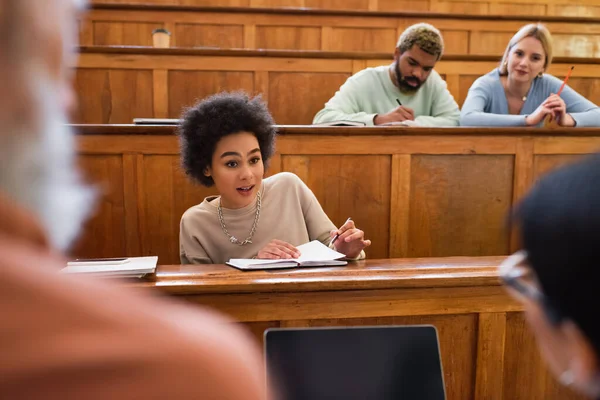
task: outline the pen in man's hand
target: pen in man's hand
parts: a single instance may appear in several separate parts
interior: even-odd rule
[[[332,245],[338,238],[340,235],[341,234],[336,234],[332,240],[330,244]],[[342,227],[351,220],[351,217],[349,217],[342,226]]]

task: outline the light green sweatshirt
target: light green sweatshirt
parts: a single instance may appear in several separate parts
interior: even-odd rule
[[[460,111],[458,105],[449,91],[445,82],[434,69],[426,81],[415,94],[404,94],[394,85],[389,74],[389,66],[381,66],[362,70],[349,78],[326,104],[324,108],[316,114],[313,120],[313,124],[340,121],[351,121],[362,122],[369,126],[374,126],[373,118],[378,114],[384,114],[398,107],[397,99],[404,105],[414,110],[415,120],[420,126],[459,126]]]

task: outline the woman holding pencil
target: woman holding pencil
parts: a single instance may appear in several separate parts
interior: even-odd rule
[[[547,28],[540,24],[530,24],[521,28],[508,43],[499,67],[476,80],[471,87],[462,108],[460,122],[461,126],[540,126],[546,120],[555,120],[557,125],[567,127],[581,127],[600,126],[600,108],[576,92],[566,84],[573,68],[566,71],[567,75],[564,81],[545,73],[552,62],[552,38]]]
[[[183,264],[224,263],[232,258],[287,259],[301,256],[297,246],[316,239],[343,254],[349,259],[361,259],[366,257],[364,250],[371,242],[349,217],[338,229],[328,217],[314,194],[297,175],[284,171],[264,178],[265,168],[274,153],[276,132],[273,120],[266,106],[259,97],[251,98],[242,93],[221,93],[206,98],[184,112],[179,131],[183,169],[195,182],[207,187],[215,187],[217,195],[207,197],[201,203],[190,208],[183,214],[180,224],[180,259]]]

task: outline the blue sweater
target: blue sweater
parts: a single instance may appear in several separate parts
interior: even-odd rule
[[[557,77],[545,74],[541,77],[536,77],[533,81],[525,102],[518,116],[509,114],[506,95],[500,79],[499,71],[496,69],[478,78],[470,88],[466,99],[462,107],[460,121],[460,126],[526,126],[525,120],[526,116],[532,114],[552,93],[557,93],[562,83]],[[570,114],[575,121],[577,127],[587,127],[600,126],[600,108],[576,92],[566,84],[560,96],[566,104],[566,112]]]

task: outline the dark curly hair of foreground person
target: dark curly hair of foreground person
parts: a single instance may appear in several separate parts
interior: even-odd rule
[[[209,187],[214,185],[213,179],[204,175],[203,171],[211,165],[213,153],[219,140],[228,135],[243,132],[252,133],[257,139],[265,168],[268,167],[268,163],[274,152],[276,131],[274,121],[266,105],[260,95],[251,98],[244,92],[224,92],[207,97],[184,111],[181,123],[177,133],[180,139],[180,146],[182,165],[186,174],[202,185]]]

